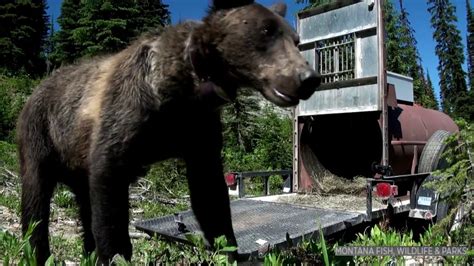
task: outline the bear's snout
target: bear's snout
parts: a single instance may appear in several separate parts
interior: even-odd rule
[[[316,88],[320,85],[321,81],[321,75],[319,74],[315,71],[311,69],[308,69],[299,74],[300,83],[301,85],[299,89],[299,97],[304,100],[306,100],[315,92]]]

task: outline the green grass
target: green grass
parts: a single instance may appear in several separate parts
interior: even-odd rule
[[[179,203],[175,205],[167,205],[146,201],[142,201],[140,202],[132,202],[132,206],[137,208],[143,210],[143,212],[140,216],[145,219],[161,216],[171,214],[176,212],[183,211],[189,208],[189,205],[184,203]]]
[[[50,236],[50,245],[51,251],[54,256],[56,261],[77,261],[79,257],[81,260],[83,257],[83,247],[82,238],[78,235],[76,236],[67,236],[69,237],[61,236]]]
[[[37,265],[34,251],[29,243],[29,239],[33,230],[37,225],[37,223],[32,223],[29,227],[24,237],[21,238],[7,231],[0,231],[0,259],[3,263],[3,265]],[[52,256],[46,264],[48,265],[52,265]]]
[[[8,173],[4,172],[7,170],[16,173],[19,171],[19,167],[18,163],[16,145],[13,144],[5,141],[0,141],[0,167],[5,168],[5,169],[0,170],[0,175],[4,178],[9,177]],[[2,179],[0,176],[0,180],[3,180]]]
[[[20,214],[20,202],[19,197],[14,195],[8,194],[0,194],[0,206],[2,206],[6,207],[18,215]]]

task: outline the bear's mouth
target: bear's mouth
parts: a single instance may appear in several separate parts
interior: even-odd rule
[[[299,101],[299,99],[293,96],[288,95],[281,92],[275,88],[273,88],[273,92],[277,97],[285,102],[290,105],[296,105]]]

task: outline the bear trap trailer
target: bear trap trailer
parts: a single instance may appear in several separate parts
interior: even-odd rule
[[[323,83],[310,99],[301,102],[294,110],[293,167],[292,171],[229,173],[226,177],[227,184],[239,199],[231,201],[233,225],[239,248],[239,255],[258,256],[274,247],[287,246],[289,242],[296,243],[304,238],[317,237],[321,231],[327,237],[351,228],[380,219],[386,215],[408,214],[410,218],[427,219],[436,219],[446,214],[446,206],[438,202],[439,194],[423,186],[425,178],[432,179],[431,172],[442,164],[440,157],[445,147],[444,140],[458,128],[449,117],[440,112],[423,108],[413,103],[413,83],[411,78],[386,71],[381,0],[340,0],[318,7],[302,11],[298,15],[297,31],[300,37],[300,51],[311,65],[322,74]],[[134,223],[137,229],[175,241],[187,242],[186,234],[201,232],[191,210],[175,214]],[[319,180],[328,173],[347,178],[358,176],[367,176],[364,193],[360,195],[311,195],[318,190]],[[265,178],[265,196],[245,198],[244,179],[260,176]],[[269,195],[269,175],[280,175],[286,177],[283,193],[278,195]]]

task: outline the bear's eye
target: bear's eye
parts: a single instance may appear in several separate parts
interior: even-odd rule
[[[270,37],[276,35],[278,31],[278,27],[277,23],[273,20],[266,20],[261,30],[262,34],[265,36]]]

